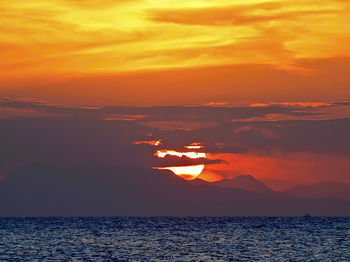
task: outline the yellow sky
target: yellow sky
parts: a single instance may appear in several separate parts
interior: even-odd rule
[[[277,68],[289,71],[299,70],[298,59],[311,59],[326,58],[350,55],[350,2],[346,0],[299,0],[295,1],[279,0],[272,1],[264,0],[178,0],[174,1],[150,0],[127,0],[123,1],[101,0],[84,1],[80,0],[1,0],[0,5],[0,68],[2,77],[10,77],[19,75],[112,73],[145,70],[231,65],[236,64],[270,64]]]

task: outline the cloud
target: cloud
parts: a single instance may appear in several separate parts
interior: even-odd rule
[[[210,153],[249,154],[272,156],[276,153],[301,153],[326,154],[343,156],[350,155],[348,133],[350,122],[350,108],[347,102],[332,102],[307,104],[298,102],[292,103],[266,104],[262,107],[253,107],[249,104],[234,107],[228,106],[217,107],[205,106],[137,107],[83,107],[63,107],[41,101],[4,99],[0,103],[2,120],[0,121],[1,133],[7,139],[2,142],[3,152],[1,160],[5,163],[13,159],[22,164],[40,159],[44,162],[59,161],[88,161],[126,165],[133,163],[133,158],[139,164],[149,168],[162,164],[154,156],[155,147],[147,145],[136,145],[135,141],[161,141],[156,150],[176,150],[182,152],[185,146],[195,142],[200,142],[205,145],[204,152]],[[185,158],[164,159],[164,166],[191,164],[217,164],[218,159],[200,160],[192,160]],[[119,116],[117,121],[104,121],[110,115]],[[161,128],[165,123],[177,123],[169,128]],[[132,117],[146,114],[148,118]],[[25,129],[26,137],[21,131]]]
[[[101,0],[80,1],[82,0],[63,0],[68,4],[70,4],[76,7],[80,8],[96,10],[97,9],[101,9],[112,8],[118,6],[128,5],[128,4],[140,2],[140,0],[125,0],[121,1],[107,0],[99,1]],[[61,2],[59,1],[55,0],[58,2]]]
[[[158,167],[180,166],[184,166],[197,165],[203,164],[207,165],[214,164],[220,164],[227,163],[223,160],[219,159],[213,159],[199,158],[195,159],[184,156],[180,157],[168,155],[161,159],[156,159],[159,161],[156,161]]]
[[[244,64],[266,64],[287,71],[304,71],[298,67],[298,59],[323,59],[349,55],[347,26],[349,6],[345,1],[321,1],[317,0],[288,3],[284,1],[255,1],[251,3],[240,1],[197,1],[196,4],[186,1],[170,4],[157,1],[82,1],[70,0],[49,2],[40,0],[28,1],[20,0],[13,2],[6,0],[0,4],[1,32],[0,46],[2,50],[0,57],[1,79],[41,77],[86,75],[91,76],[102,73],[117,73],[163,70]]]
[[[123,106],[140,105],[144,106],[157,105],[202,105],[207,102],[225,100],[230,104],[261,102],[309,101],[317,102],[321,101],[328,102],[331,96],[331,102],[344,101],[349,97],[350,83],[347,74],[347,69],[350,65],[349,57],[338,57],[323,59],[307,59],[299,60],[292,65],[306,69],[307,73],[286,72],[271,65],[244,64],[227,66],[218,66],[205,68],[168,70],[148,72],[137,72],[125,74],[100,74],[73,76],[68,75],[50,76],[43,74],[39,77],[23,78],[13,78],[2,81],[0,85],[0,97],[30,97],[64,105],[86,106],[91,105],[119,105]]]
[[[323,205],[322,214],[347,214],[346,204],[335,200],[325,207],[325,202],[295,202],[288,198],[267,198],[242,192],[211,189],[210,185],[194,186],[168,172],[159,173],[151,168],[158,166],[176,166],[204,164],[205,168],[200,178],[213,179],[229,178],[236,175],[249,173],[269,185],[278,183],[291,186],[300,183],[311,183],[324,181],[349,182],[349,143],[348,134],[350,120],[343,115],[333,120],[317,119],[320,107],[301,107],[293,105],[269,105],[262,107],[241,106],[237,107],[184,106],[174,107],[63,107],[40,101],[6,99],[0,102],[1,114],[7,114],[5,107],[21,112],[34,109],[38,115],[19,114],[0,119],[0,180],[0,210],[2,215],[196,215],[249,215],[275,214],[292,215],[302,211],[300,207],[307,204],[307,208]],[[216,122],[216,126],[205,126],[191,130],[163,130],[142,124],[148,119],[108,121],[102,120],[108,114],[136,115],[147,114],[154,122],[191,115],[192,120],[202,123],[209,119]],[[294,114],[300,110],[314,115],[315,119],[305,120],[272,121],[230,122],[232,117],[247,118],[269,115],[272,111]],[[155,150],[186,150],[184,146],[200,141],[206,147],[199,149],[206,154],[206,158],[193,159],[167,156],[162,160],[154,156]],[[349,103],[330,103],[321,109],[332,114],[343,112]],[[163,143],[155,147],[145,144],[133,144],[137,141],[160,139]],[[244,209],[238,208],[242,200],[249,205]],[[266,208],[274,205],[274,210]]]
[[[259,4],[248,4],[232,6],[228,6],[215,8],[211,7],[207,8],[187,8],[175,10],[173,9],[157,9],[153,12],[152,16],[154,20],[162,22],[175,23],[190,25],[212,25],[216,26],[235,25],[250,25],[258,23],[265,23],[273,21],[297,19],[301,17],[316,15],[327,15],[342,12],[341,6],[325,4],[316,6],[315,1],[312,3],[290,3],[274,2]]]

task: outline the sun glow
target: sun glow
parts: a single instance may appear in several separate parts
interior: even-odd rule
[[[163,158],[168,155],[180,157],[185,156],[193,159],[202,158],[206,158],[206,153],[200,152],[179,152],[172,150],[158,150],[157,152],[156,150],[155,156],[160,157],[158,158]]]
[[[206,165],[202,164],[200,165],[185,166],[167,167],[154,167],[154,169],[163,170],[169,170],[175,173],[176,175],[181,177],[186,180],[193,180],[197,178],[201,173]]]

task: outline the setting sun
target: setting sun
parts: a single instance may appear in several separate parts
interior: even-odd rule
[[[178,166],[160,167],[154,167],[154,169],[166,170],[170,170],[171,171],[180,177],[184,178],[186,180],[192,180],[197,178],[202,172],[205,166],[205,164],[199,164],[195,165]],[[195,151],[187,152],[180,152],[173,150],[157,150],[154,155],[161,159],[165,159],[167,155],[172,156],[174,156],[180,159],[183,157],[186,157],[190,159],[200,160],[201,159],[206,159],[206,153],[202,152],[193,152]],[[185,146],[185,148],[192,149],[200,149],[202,146],[198,143],[193,143],[189,146]]]
[[[186,180],[193,180],[197,178],[201,173],[203,170],[205,166],[204,164],[200,165],[186,166],[166,167],[156,167],[153,169],[165,170],[169,170],[173,172],[178,176],[181,177]]]

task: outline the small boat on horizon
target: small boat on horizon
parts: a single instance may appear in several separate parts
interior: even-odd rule
[[[312,216],[308,213],[307,213],[302,217],[310,217]]]

